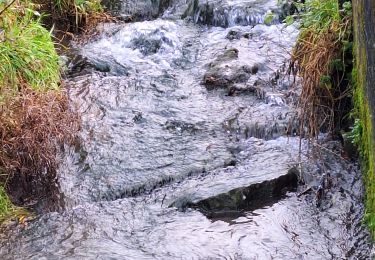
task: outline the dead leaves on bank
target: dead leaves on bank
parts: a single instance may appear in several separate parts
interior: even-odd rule
[[[304,29],[301,33],[299,40],[294,50],[290,64],[289,73],[302,78],[302,90],[299,103],[301,127],[300,132],[302,136],[311,137],[317,137],[321,131],[330,132],[334,130],[335,126],[335,114],[337,109],[337,105],[340,101],[347,93],[340,93],[341,78],[337,79],[331,78],[334,74],[333,61],[343,61],[343,34],[339,33],[348,29],[342,27],[343,25],[338,23],[332,23],[330,27],[320,32],[313,29]],[[344,63],[339,66],[345,67]],[[349,23],[344,26],[350,26]],[[345,73],[344,70],[341,74]]]
[[[44,93],[33,92],[28,90],[23,90],[19,95],[6,98],[4,102],[0,104],[0,172],[3,173],[0,177],[0,183],[6,183],[8,178],[14,174],[31,175],[46,173],[51,174],[55,173],[57,161],[56,155],[64,143],[68,143],[72,144],[75,140],[75,135],[79,128],[79,123],[78,116],[69,109],[68,98],[65,92],[51,91]]]

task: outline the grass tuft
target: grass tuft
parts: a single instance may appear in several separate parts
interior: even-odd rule
[[[2,222],[15,212],[15,208],[8,197],[3,187],[0,186],[0,223]]]
[[[33,194],[46,192],[49,197],[55,195],[52,187],[56,186],[52,183],[46,183],[42,190],[37,190],[37,187],[27,187],[31,184],[26,180],[37,179],[39,180],[44,178],[52,181],[56,178],[57,159],[57,155],[61,150],[63,144],[67,144],[74,145],[76,141],[75,134],[79,129],[79,124],[78,115],[74,113],[69,109],[67,96],[65,92],[50,91],[42,93],[35,92],[30,90],[25,90],[19,95],[5,100],[4,104],[0,108],[0,171],[7,174],[0,179],[0,183],[5,184],[7,189],[11,191],[12,187],[8,186],[7,179],[16,177],[18,187],[30,196],[37,195],[47,195],[45,194]],[[38,178],[42,174],[49,177]],[[31,198],[27,198],[22,200],[25,201]]]
[[[51,33],[41,25],[42,16],[36,11],[37,6],[24,0],[13,0],[6,2],[0,0],[0,223],[11,214],[16,214],[21,210],[11,204],[11,200],[21,206],[26,204],[30,205],[40,197],[53,196],[56,186],[55,182],[57,162],[56,156],[64,144],[75,144],[75,134],[79,128],[79,117],[69,109],[69,101],[66,93],[60,90],[60,74],[59,57],[56,52],[51,37]],[[17,189],[17,196],[23,195],[18,202],[12,192]],[[50,181],[44,183],[39,180]]]
[[[15,5],[5,11],[0,18],[0,28],[4,28],[2,32],[3,36],[0,40],[0,100],[4,99],[4,95],[14,95],[25,88],[30,88],[36,91],[46,91],[52,89],[57,90],[60,78],[59,63],[59,58],[56,52],[49,32],[40,25],[40,18],[36,12],[32,11],[32,4],[27,4],[23,5],[19,2],[14,2]],[[4,3],[0,8],[4,8]]]
[[[332,132],[336,126],[337,112],[337,106],[350,92],[343,93],[340,88],[345,76],[345,56],[348,51],[344,48],[346,42],[350,41],[351,33],[351,13],[350,8],[346,9],[340,9],[337,0],[307,0],[300,8],[306,11],[302,14],[301,31],[298,41],[294,49],[290,66],[290,70],[294,75],[298,75],[302,77],[302,91],[299,104],[301,111],[300,116],[301,124],[300,135],[314,138],[318,136],[321,131]]]

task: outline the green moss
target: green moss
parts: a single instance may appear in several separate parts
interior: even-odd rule
[[[1,223],[16,212],[16,210],[15,208],[10,201],[3,187],[0,186],[0,223]]]
[[[373,128],[371,120],[371,115],[368,103],[366,99],[366,95],[364,91],[363,78],[363,74],[359,72],[356,76],[357,81],[356,85],[355,94],[355,102],[356,112],[358,117],[360,121],[360,133],[357,145],[358,145],[360,151],[362,167],[366,188],[366,210],[365,219],[369,226],[375,240],[375,180],[374,176],[375,172],[374,155],[375,154],[373,140],[372,138]]]
[[[371,121],[370,111],[369,108],[364,91],[359,83],[356,88],[355,99],[355,103],[360,121],[360,136],[358,145],[360,152],[362,163],[362,169],[364,176],[366,187],[366,210],[365,219],[373,233],[373,237],[375,238],[375,179],[374,177],[375,171],[374,159],[375,161],[374,152],[374,146],[372,138],[373,128]],[[360,79],[360,76],[357,76],[357,79]]]
[[[365,219],[372,233],[373,239],[375,239],[375,149],[375,145],[373,142],[373,127],[371,117],[371,112],[366,92],[367,72],[367,58],[365,40],[363,15],[364,13],[363,6],[357,2],[354,2],[354,36],[355,42],[354,46],[355,64],[355,68],[353,71],[352,76],[355,88],[354,93],[355,115],[359,119],[357,144],[360,151],[362,168],[366,189],[366,208]]]

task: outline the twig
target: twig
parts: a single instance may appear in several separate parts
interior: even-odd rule
[[[6,6],[1,12],[0,10],[0,17],[12,4],[13,6],[13,3],[17,0],[14,0]]]
[[[302,197],[300,196],[304,195],[312,190],[312,187],[309,187],[297,195],[297,197]]]

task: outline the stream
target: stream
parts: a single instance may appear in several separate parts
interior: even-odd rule
[[[358,165],[341,158],[341,143],[326,138],[317,154],[310,153],[306,142],[302,140],[301,154],[296,105],[300,90],[294,79],[285,76],[291,51],[299,33],[297,25],[287,26],[281,22],[287,11],[273,0],[121,0],[107,3],[116,15],[129,22],[105,23],[98,26],[98,36],[85,43],[72,43],[74,53],[65,82],[72,105],[82,114],[81,145],[66,148],[61,156],[57,179],[61,209],[55,212],[43,211],[24,226],[15,224],[7,226],[0,234],[0,259],[287,259],[370,259],[371,250],[370,235],[362,221],[364,213],[364,189]],[[269,26],[264,21],[270,10],[275,14]]]

